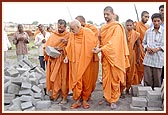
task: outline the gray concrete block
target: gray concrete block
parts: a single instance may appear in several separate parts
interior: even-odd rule
[[[34,93],[34,98],[37,99],[42,99],[43,101],[44,97],[42,93]]]
[[[40,93],[41,91],[41,89],[35,85],[33,85],[32,90],[35,92]]]
[[[4,105],[4,111],[8,111],[8,110],[11,105]]]
[[[23,68],[23,67],[25,64],[22,60],[18,62],[17,61],[17,65],[19,65],[19,67]]]
[[[47,83],[46,82],[46,78],[42,78],[44,79],[40,79],[39,82],[41,84]]]
[[[31,89],[32,86],[31,83],[27,82],[23,81],[25,82],[22,82],[21,88],[24,88]]]
[[[138,87],[138,96],[147,96],[147,91],[152,91],[152,88],[149,86],[145,86],[141,87]]]
[[[17,97],[12,100],[12,104],[15,104],[20,105],[21,108],[21,104],[20,97]]]
[[[39,81],[42,77],[42,74],[35,72],[35,76]]]
[[[47,95],[45,95],[44,98],[44,100],[50,100],[50,97]]]
[[[163,111],[163,109],[162,108],[154,107],[147,107],[147,111]]]
[[[25,102],[21,103],[21,106],[22,110],[29,108],[33,106],[32,103],[33,102]]]
[[[6,72],[7,76],[16,77],[19,75],[18,69],[17,71],[16,69],[11,67],[12,68],[7,69]]]
[[[41,99],[35,99],[35,97],[32,101],[32,104],[35,106],[38,101],[41,101]]]
[[[145,111],[145,107],[135,107],[131,105],[133,104],[130,104],[130,111]]]
[[[51,105],[51,101],[38,101],[35,106],[37,108],[35,109],[40,109],[49,108]]]
[[[25,64],[22,68],[24,68],[28,70],[32,69],[31,68],[31,67]]]
[[[20,72],[20,75],[29,70],[25,68],[17,68],[15,69],[18,70],[19,74]]]
[[[132,96],[135,96],[135,98],[138,94],[138,87],[142,87],[142,84],[137,84],[139,85],[131,85],[131,92]]]
[[[39,83],[38,79],[36,78],[29,78],[29,80],[30,80],[32,85],[38,85]]]
[[[32,102],[32,96],[24,95],[23,94],[20,98],[21,102],[22,101]]]
[[[26,59],[23,59],[25,60],[21,60],[31,68],[33,68],[33,64],[30,60]]]
[[[9,104],[13,102],[11,101],[15,98],[15,94],[11,94],[5,93],[4,96],[4,102],[5,104]]]
[[[22,77],[14,77],[16,78],[12,78],[11,81],[11,82],[20,86],[21,86],[22,82]]]
[[[154,87],[154,91],[161,92],[161,87]]]
[[[159,100],[157,101],[161,100],[161,92],[159,91],[147,91],[147,98],[152,101],[153,99],[154,101]]]
[[[36,111],[35,107],[30,107],[30,108],[23,110],[26,111]]]
[[[147,98],[148,103],[147,104],[148,107],[157,107],[161,108],[162,106],[162,101],[160,101],[154,100],[156,101],[152,100],[152,101]]]
[[[21,109],[20,105],[14,104],[13,104],[7,109],[10,111],[21,111]]]
[[[18,94],[20,89],[20,86],[19,86],[15,84],[11,83],[8,87],[8,91],[7,92],[11,94]]]
[[[23,89],[19,91],[19,95],[30,95],[34,97],[34,94],[32,90],[30,89]]]
[[[7,93],[8,91],[8,87],[11,83],[11,80],[10,80],[4,84],[4,93]]]
[[[142,97],[132,97],[132,106],[139,107],[147,107],[147,102],[146,98]]]
[[[45,50],[47,54],[48,55],[55,58],[59,57],[61,53],[53,47],[49,46],[48,45],[45,49]]]

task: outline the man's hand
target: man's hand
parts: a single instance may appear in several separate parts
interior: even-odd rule
[[[64,63],[68,63],[68,58],[67,55],[63,61]]]
[[[146,47],[148,48],[146,48],[148,53],[151,54],[155,53],[153,52],[152,48]]]
[[[68,43],[67,39],[63,38],[62,38],[59,40],[65,44],[67,44]]]
[[[42,43],[45,43],[47,41],[44,39],[43,38]]]

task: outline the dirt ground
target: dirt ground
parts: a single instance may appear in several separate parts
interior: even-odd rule
[[[129,111],[129,106],[131,103],[131,95],[126,95],[126,97],[124,98],[120,98],[118,102],[117,103],[117,109],[113,110],[111,110],[110,106],[106,103],[104,103],[101,105],[98,104],[101,99],[102,101],[103,97],[102,84],[97,79],[97,84],[95,89],[92,94],[91,99],[90,101],[89,99],[90,108],[88,109],[83,109],[83,107],[82,106],[77,109],[70,109],[70,106],[73,102],[72,96],[68,96],[68,103],[64,105],[60,105],[58,104],[59,98],[57,102],[52,102],[52,103],[51,107],[47,109],[37,110],[38,111],[48,111],[52,112],[63,111],[78,111],[82,112],[83,111],[102,112],[121,111]],[[7,58],[7,63],[5,63],[5,66],[9,66],[15,64],[17,61],[15,51],[15,49],[11,49],[13,50],[8,50],[6,60]],[[29,49],[29,59],[33,62],[39,64],[38,57],[37,49],[35,48],[31,49],[30,51]],[[101,79],[101,67],[100,65],[100,70],[98,79]]]

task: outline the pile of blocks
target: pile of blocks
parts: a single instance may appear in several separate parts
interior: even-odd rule
[[[46,83],[46,74],[44,70],[40,68],[39,67],[28,60],[22,60],[18,62],[10,67],[8,67],[4,68],[4,106],[4,110],[9,111],[34,111],[39,109],[48,108],[51,106],[51,101],[49,100],[49,96],[45,93]]]
[[[154,90],[149,86],[136,85],[132,85],[131,87],[132,97],[133,95],[132,100],[132,101],[130,105],[130,111],[163,111],[164,103],[164,89],[163,91],[164,86],[164,82],[163,82],[161,87],[155,87]]]

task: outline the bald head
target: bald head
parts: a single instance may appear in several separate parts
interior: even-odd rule
[[[78,33],[81,27],[81,23],[77,20],[76,19],[70,22],[70,28],[73,33],[76,34]]]

